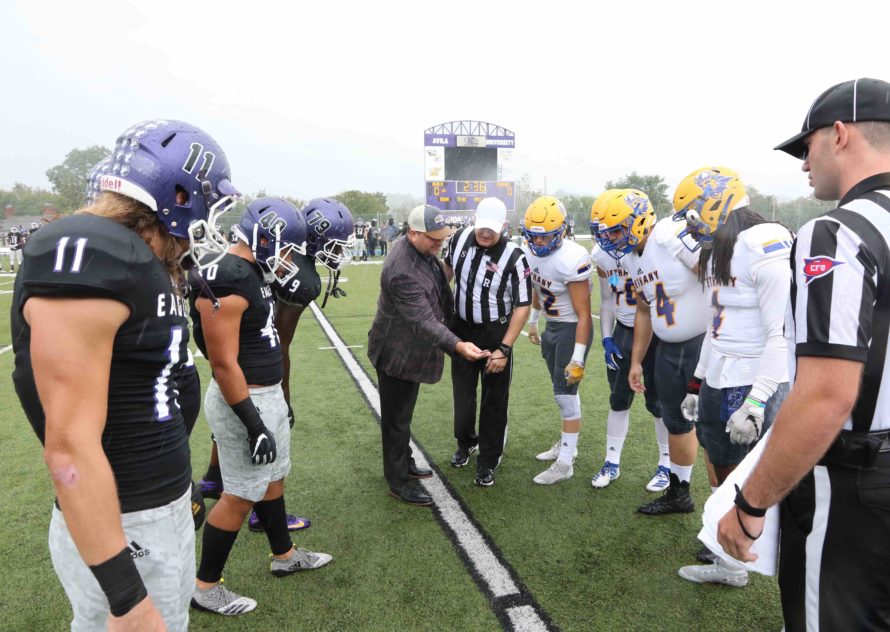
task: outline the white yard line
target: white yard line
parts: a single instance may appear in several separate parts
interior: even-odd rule
[[[485,586],[493,598],[492,605],[497,615],[496,600],[509,596],[513,604],[499,611],[506,614],[507,621],[501,621],[508,629],[525,632],[543,632],[551,629],[530,601],[534,603],[530,595],[519,588],[508,568],[494,549],[488,544],[487,539],[467,513],[456,495],[450,491],[435,469],[432,478],[423,481],[424,486],[431,496],[444,524],[451,533],[455,542],[469,560],[478,578]],[[328,320],[314,301],[310,306],[318,322],[360,390],[376,417],[380,418],[380,403],[379,394],[372,381]],[[421,467],[429,466],[427,458],[413,439],[410,444],[414,458]]]

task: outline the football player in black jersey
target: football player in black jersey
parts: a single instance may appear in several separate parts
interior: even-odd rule
[[[230,206],[237,191],[231,186],[227,158],[215,141],[194,125],[159,119],[135,125],[118,137],[110,169],[98,179],[101,193],[94,203],[39,230],[27,244],[22,269],[16,281],[11,317],[15,358],[14,384],[27,417],[41,441],[57,498],[50,525],[49,550],[58,576],[73,608],[72,629],[186,630],[194,567],[194,534],[190,500],[191,474],[188,435],[171,373],[185,356],[186,307],[172,279],[181,277],[181,262],[208,254],[207,262],[225,253],[221,235],[215,229],[215,215]]]
[[[306,254],[295,253],[292,260],[299,269],[295,277],[285,282],[276,277],[273,287],[276,299],[275,312],[275,324],[281,343],[283,367],[282,386],[288,406],[289,424],[293,428],[294,418],[289,385],[291,359],[290,348],[300,317],[307,306],[321,294],[321,279],[315,267],[316,260],[328,269],[328,283],[325,299],[330,295],[338,297],[346,294],[335,285],[341,266],[349,262],[355,240],[353,218],[347,207],[337,200],[329,198],[318,198],[310,201],[301,211],[307,222]],[[199,485],[204,498],[218,498],[223,489],[216,446],[211,451],[210,464]],[[308,519],[288,514],[287,520],[290,531],[295,531],[309,527],[312,523]],[[262,524],[252,511],[248,524],[251,531],[262,531]]]
[[[21,265],[22,259],[22,250],[24,243],[24,239],[20,227],[13,225],[7,235],[7,245],[9,248],[9,256],[10,272],[15,272],[17,267]]]
[[[305,251],[306,222],[299,210],[285,201],[273,198],[260,198],[250,203],[236,228],[239,240],[220,261],[191,276],[192,317],[196,343],[209,361],[214,376],[204,397],[205,415],[215,436],[224,491],[208,515],[203,533],[203,549],[192,601],[193,606],[223,615],[239,615],[255,609],[255,600],[228,593],[231,598],[220,600],[214,596],[221,587],[222,571],[244,520],[253,508],[266,533],[272,551],[271,572],[280,577],[299,571],[318,568],[332,561],[331,555],[294,548],[289,532],[283,495],[283,481],[290,469],[290,433],[287,404],[280,384],[283,372],[280,342],[274,324],[274,300],[271,284],[278,277],[285,285],[297,276],[293,254]]]

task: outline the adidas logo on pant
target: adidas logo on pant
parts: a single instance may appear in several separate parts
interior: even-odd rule
[[[150,549],[143,549],[139,544],[132,540],[128,547],[130,550],[131,557],[135,559],[148,556],[150,553]]]

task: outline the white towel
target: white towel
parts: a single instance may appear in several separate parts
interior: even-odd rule
[[[703,527],[697,536],[705,545],[731,568],[740,568],[770,576],[775,575],[777,569],[779,537],[779,509],[777,505],[770,507],[767,512],[762,535],[753,543],[752,550],[759,558],[754,562],[741,562],[728,555],[717,542],[717,530],[719,521],[734,505],[736,483],[741,488],[758,461],[771,434],[771,427],[758,443],[706,502],[702,518]]]

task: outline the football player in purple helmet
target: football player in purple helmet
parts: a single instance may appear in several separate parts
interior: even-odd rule
[[[331,561],[331,555],[294,548],[285,509],[283,481],[290,471],[290,433],[288,407],[280,384],[283,376],[281,346],[274,324],[274,296],[269,281],[277,278],[287,282],[298,273],[292,256],[305,251],[305,219],[297,208],[282,199],[262,198],[250,202],[235,230],[240,240],[220,259],[202,272],[191,272],[191,310],[196,342],[211,365],[213,377],[204,399],[205,415],[213,432],[221,466],[223,489],[219,500],[207,516],[203,534],[203,547],[191,605],[223,615],[243,614],[256,608],[256,601],[230,592],[221,582],[222,571],[245,518],[253,509],[268,539],[272,555],[270,571],[278,577],[323,566]]]
[[[56,494],[48,541],[54,568],[73,607],[72,629],[161,629],[184,631],[188,629],[190,592],[195,568],[188,433],[178,398],[174,369],[187,355],[187,321],[183,298],[173,278],[182,278],[181,262],[203,248],[214,250],[214,214],[228,205],[235,194],[225,154],[208,134],[190,124],[156,119],[132,126],[118,138],[109,168],[98,177],[99,197],[75,214],[61,218],[36,232],[28,245],[13,294],[12,327],[16,366],[12,380],[28,419],[41,442]]]

